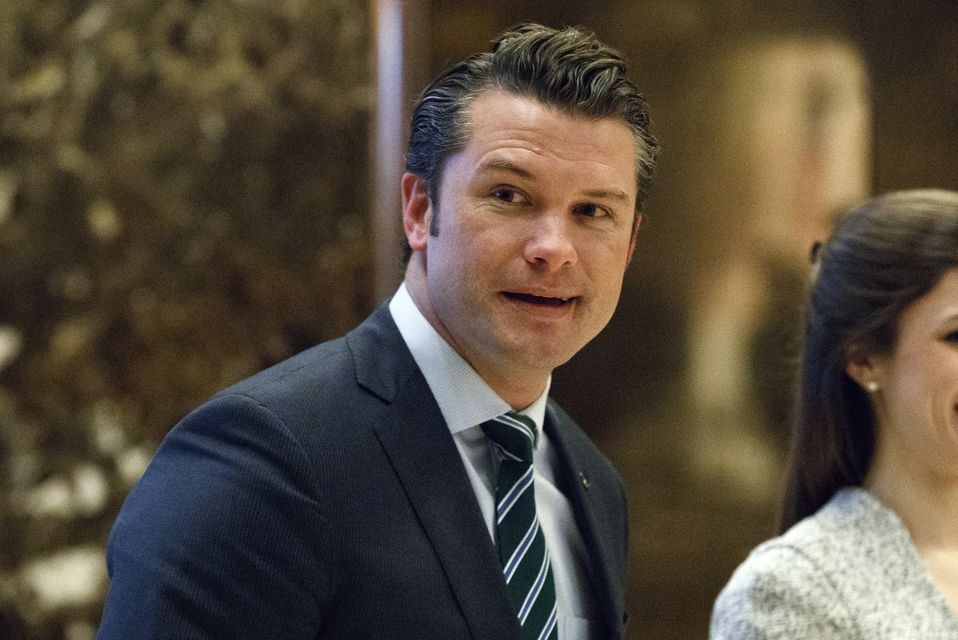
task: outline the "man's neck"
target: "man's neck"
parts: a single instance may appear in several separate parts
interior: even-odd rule
[[[526,408],[540,397],[548,384],[550,373],[539,370],[531,371],[520,371],[514,365],[507,368],[490,366],[473,358],[459,345],[438,316],[429,299],[428,286],[424,267],[421,263],[421,256],[413,254],[408,265],[404,282],[408,293],[413,302],[426,320],[449,346],[458,353],[511,408],[518,411]]]

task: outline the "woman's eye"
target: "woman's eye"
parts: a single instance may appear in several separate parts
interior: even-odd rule
[[[958,343],[958,329],[949,333],[944,336],[944,340],[948,342],[954,343]]]

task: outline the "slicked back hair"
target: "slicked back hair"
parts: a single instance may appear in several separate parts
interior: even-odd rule
[[[569,27],[559,30],[532,23],[517,26],[499,36],[493,43],[492,51],[476,54],[456,64],[441,74],[423,91],[414,107],[405,170],[424,178],[432,205],[437,207],[439,186],[446,157],[464,147],[469,136],[468,113],[470,105],[483,91],[498,90],[519,96],[529,97],[572,115],[595,119],[611,117],[621,119],[633,131],[637,172],[637,191],[636,210],[641,211],[654,171],[658,145],[651,131],[647,101],[626,76],[627,67],[621,54],[599,41],[593,33],[580,28]],[[434,235],[438,232],[434,216],[430,231]]]
[[[868,394],[845,372],[848,363],[862,357],[892,353],[897,344],[901,313],[936,286],[947,271],[958,267],[958,193],[940,190],[917,190],[893,193],[870,200],[845,216],[818,254],[818,263],[807,306],[797,412],[786,476],[785,496],[779,525],[782,532],[823,506],[840,487],[862,485],[871,465],[876,445],[876,422]]]

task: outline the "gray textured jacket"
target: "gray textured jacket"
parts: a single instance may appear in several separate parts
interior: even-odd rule
[[[831,639],[958,640],[958,615],[951,609],[925,569],[900,518],[861,488],[844,488],[814,515],[801,521],[783,535],[759,545],[736,571],[716,601],[711,622],[711,640],[769,640],[799,638]]]

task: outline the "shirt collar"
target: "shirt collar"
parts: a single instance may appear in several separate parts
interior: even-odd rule
[[[503,414],[512,409],[456,351],[446,342],[425,318],[412,299],[403,282],[389,303],[389,310],[400,333],[427,382],[451,433],[455,434]],[[545,415],[548,393],[551,383],[550,376],[541,395],[528,407],[519,412],[535,420],[537,429],[541,431]]]

